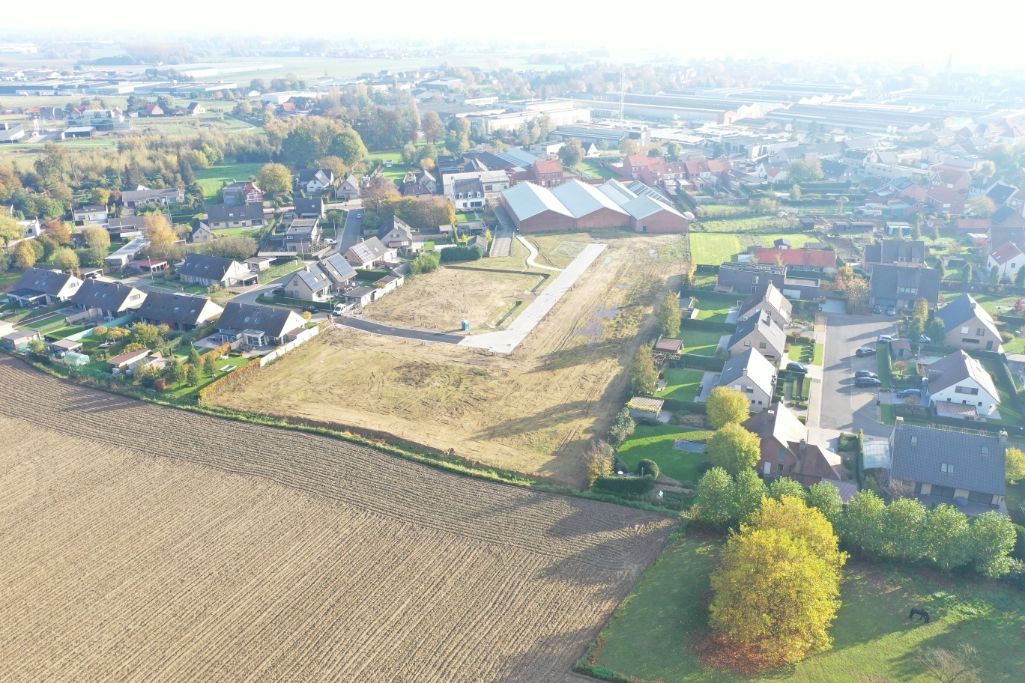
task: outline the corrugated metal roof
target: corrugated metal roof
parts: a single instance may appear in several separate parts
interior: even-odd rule
[[[622,206],[630,215],[639,220],[646,218],[662,211],[667,211],[683,219],[682,214],[671,206],[660,202],[648,196],[639,196]]]
[[[576,179],[572,179],[554,188],[552,192],[572,214],[577,219],[603,209],[607,209],[626,216],[626,211],[616,202],[593,186],[584,183]]]
[[[550,190],[525,181],[503,191],[503,195],[509,207],[519,220],[525,220],[546,211],[551,211],[569,217],[575,217]]]
[[[598,189],[621,207],[638,196],[628,188],[617,180],[611,179],[599,186]]]

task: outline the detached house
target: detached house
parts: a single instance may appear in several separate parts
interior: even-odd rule
[[[140,308],[146,298],[147,294],[141,290],[119,283],[94,279],[86,280],[70,300],[73,305],[81,311],[90,313],[91,317],[107,320],[113,320],[129,312]]]
[[[761,457],[755,468],[763,477],[770,479],[789,477],[805,485],[810,485],[823,481],[839,482],[844,480],[845,473],[840,456],[818,445],[808,443],[808,430],[788,407],[781,403],[776,403],[768,409],[751,417],[744,426],[761,438]]]
[[[284,246],[287,251],[299,253],[311,251],[320,245],[323,236],[319,218],[301,218],[297,217],[292,219],[285,230],[284,239]]]
[[[731,357],[743,353],[748,350],[755,350],[771,362],[778,362],[782,357],[785,349],[786,335],[783,329],[773,317],[771,313],[759,313],[737,323],[736,330],[727,343],[727,348]]]
[[[214,303],[207,297],[167,292],[149,292],[138,312],[140,320],[157,325],[166,324],[173,329],[190,330],[217,319],[223,311],[222,307]]]
[[[776,375],[774,366],[760,354],[751,348],[727,360],[720,375],[717,385],[738,391],[748,398],[751,412],[760,412],[770,405],[773,394]]]
[[[242,182],[234,182],[227,185],[222,188],[222,200],[224,204],[231,206],[238,206],[244,204],[251,204],[262,205],[264,197],[264,193],[254,182],[248,181]]]
[[[356,276],[356,271],[351,264],[349,264],[341,254],[336,252],[320,260],[317,264],[331,282],[332,290],[336,293],[341,293],[350,287],[352,279]]]
[[[275,346],[288,342],[305,328],[305,320],[292,310],[252,304],[228,302],[218,322],[218,335],[222,343],[229,343],[234,348],[257,348]]]
[[[70,299],[82,285],[82,280],[74,276],[59,271],[34,268],[30,268],[24,272],[15,285],[14,289],[7,293],[7,299],[12,305],[26,307],[41,305],[46,305]]]
[[[108,220],[108,210],[106,206],[88,204],[74,209],[73,212],[73,220],[76,225],[94,224],[106,227]]]
[[[438,185],[435,176],[425,170],[415,171],[411,171],[407,172],[403,179],[400,190],[403,196],[433,195],[437,193]]]
[[[1000,401],[999,394],[991,377],[978,360],[970,356],[963,350],[959,350],[938,360],[926,367],[926,383],[929,403],[940,416],[967,419],[989,416],[996,412]]]
[[[298,185],[305,193],[311,196],[318,196],[330,192],[334,187],[336,180],[332,171],[325,169],[301,170],[298,179]]]
[[[994,249],[988,256],[987,265],[989,271],[996,267],[1001,279],[1014,281],[1020,269],[1025,266],[1025,254],[1013,241],[1008,241]]]
[[[750,318],[768,314],[778,326],[785,329],[791,322],[793,305],[771,281],[764,289],[761,294],[757,294],[746,301],[739,310],[738,321],[744,321]]]
[[[414,241],[414,234],[412,228],[398,217],[394,217],[392,223],[391,227],[385,227],[379,235],[380,241],[389,249],[395,249],[398,253],[403,254],[415,251],[419,251],[422,246],[422,241]]]
[[[292,273],[283,286],[284,295],[290,298],[314,302],[324,302],[332,299],[332,284],[330,280],[317,264],[309,264],[304,267]]]
[[[396,261],[397,257],[396,249],[387,247],[378,237],[373,237],[357,243],[348,249],[345,254],[345,258],[355,269],[371,269],[376,266]]]
[[[950,503],[971,516],[993,511],[1006,513],[1005,488],[1006,433],[991,435],[907,424],[898,416],[890,440],[891,464],[889,474],[890,488],[901,492],[903,496],[916,498],[929,507]]]
[[[361,188],[358,180],[354,175],[350,174],[341,182],[335,192],[336,199],[347,201],[354,199],[359,198],[361,194]]]
[[[944,345],[967,350],[982,350],[1003,352],[1002,339],[993,319],[975,300],[970,294],[964,294],[936,311],[935,315],[942,322],[945,332]]]
[[[203,207],[208,217],[205,222],[210,228],[215,229],[262,226],[264,222],[264,215],[262,205],[253,203],[243,203],[231,205],[225,204],[208,204]]]
[[[452,184],[450,197],[457,211],[467,211],[480,210],[485,207],[485,198],[484,187],[479,177],[455,180]]]
[[[755,263],[766,265],[782,265],[796,268],[800,270],[813,271],[832,273],[836,272],[836,253],[830,249],[798,248],[783,248],[777,247],[771,248],[759,247],[754,250],[753,259]]]
[[[134,209],[145,204],[158,204],[164,206],[168,206],[172,204],[181,204],[184,200],[184,188],[179,188],[161,189],[153,190],[140,185],[136,190],[130,191],[124,191],[121,196],[124,206]]]
[[[295,198],[294,206],[296,214],[301,218],[323,218],[325,213],[323,199],[319,197],[309,198],[300,198]]]
[[[189,253],[178,269],[179,275],[183,281],[208,287],[217,285],[226,288],[240,286],[247,286],[257,284],[258,280],[258,275],[250,270],[247,265],[238,262],[231,259],[208,255]]]

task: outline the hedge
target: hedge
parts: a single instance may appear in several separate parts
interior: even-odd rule
[[[996,424],[988,422],[941,417],[933,414],[931,410],[925,407],[902,404],[894,404],[893,407],[895,416],[919,423],[926,424],[938,424],[950,426],[962,430],[983,432],[994,434],[1005,431],[1013,435],[1025,436],[1025,427],[1002,424]]]
[[[612,476],[599,478],[594,485],[595,489],[602,490],[620,495],[629,495],[640,496],[650,492],[653,487],[655,479],[649,476],[637,477],[628,477]]]
[[[681,368],[690,368],[700,370],[715,372],[721,371],[724,364],[724,361],[715,357],[686,353],[672,359],[667,362],[668,367]]]
[[[648,459],[641,459],[638,463],[637,469],[640,476],[645,477],[650,477],[654,480],[660,476],[660,469],[658,465],[655,461]]]
[[[445,248],[441,252],[441,263],[463,261],[479,260],[482,256],[481,250],[476,247],[453,246]]]

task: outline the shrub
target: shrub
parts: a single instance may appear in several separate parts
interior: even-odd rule
[[[660,469],[658,465],[655,461],[648,459],[641,459],[638,463],[637,473],[641,476],[649,476],[654,479],[658,479],[660,475]]]
[[[589,486],[594,486],[595,482],[601,478],[610,476],[613,471],[613,456],[611,450],[608,445],[599,441],[592,444],[587,454],[587,473]]]
[[[411,264],[411,273],[415,275],[417,274],[428,273],[437,269],[441,260],[441,255],[437,252],[423,252],[414,259]]]
[[[635,432],[636,423],[631,416],[628,408],[624,407],[616,416],[613,420],[609,428],[608,433],[609,442],[615,446],[619,446]]]

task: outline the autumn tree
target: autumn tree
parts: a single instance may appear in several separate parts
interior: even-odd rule
[[[1006,450],[1005,469],[1005,475],[1007,483],[1011,484],[1015,484],[1025,477],[1025,452],[1017,448],[1009,448]]]
[[[710,607],[710,626],[724,639],[726,647],[737,646],[754,655],[754,660],[773,665],[794,664],[814,652],[828,649],[831,644],[829,629],[840,606],[839,584],[846,555],[838,550],[838,540],[828,520],[818,511],[796,498],[784,497],[781,501],[767,500],[728,541],[720,563],[711,578],[713,597]]]
[[[706,411],[709,422],[713,429],[718,429],[729,423],[741,424],[749,418],[749,402],[745,395],[739,391],[725,387],[716,387],[711,392],[706,402]]]
[[[654,391],[657,380],[657,372],[655,368],[651,347],[646,344],[642,344],[634,355],[631,366],[630,379],[632,392],[636,394],[649,394]]]
[[[110,235],[108,231],[100,226],[90,225],[83,229],[82,234],[86,247],[85,254],[90,264],[95,265],[102,265],[108,253],[110,245]]]
[[[285,194],[290,193],[292,189],[292,175],[289,169],[284,165],[277,163],[269,163],[262,166],[258,175],[258,183],[261,189],[265,192],[272,195]]]
[[[707,442],[707,450],[709,458],[713,465],[721,467],[735,476],[744,471],[751,470],[760,459],[760,440],[757,435],[747,430],[737,423],[729,422],[719,428]]]
[[[581,162],[584,156],[584,151],[579,141],[574,139],[565,142],[559,150],[558,155],[563,165],[567,168],[572,168]]]
[[[809,506],[819,510],[835,527],[843,512],[843,502],[838,489],[833,485],[826,482],[820,482],[809,487],[806,498]]]
[[[54,253],[53,260],[53,264],[58,268],[68,273],[77,273],[80,267],[80,261],[78,255],[73,249],[66,247],[61,247]]]
[[[5,250],[11,241],[21,238],[26,230],[14,218],[0,213],[0,243],[2,243]]]
[[[432,143],[436,142],[442,139],[444,135],[444,127],[438,112],[430,111],[423,115],[421,121],[421,126],[424,137],[427,142]]]
[[[38,259],[37,253],[28,240],[23,240],[17,244],[14,251],[13,260],[15,267],[22,270],[26,270],[33,267],[36,263]]]
[[[45,226],[44,233],[54,239],[58,245],[70,245],[73,241],[73,234],[71,229],[66,222],[59,218],[55,218],[47,222]]]
[[[741,523],[760,508],[767,493],[765,483],[753,469],[746,469],[734,478],[733,486],[731,487],[729,500],[730,518],[733,523]]]
[[[796,481],[787,477],[781,477],[770,482],[767,488],[767,493],[769,497],[777,500],[781,500],[785,497],[794,498],[801,500],[806,500],[807,493],[803,485]]]
[[[163,214],[148,214],[143,221],[143,231],[149,243],[147,251],[150,256],[156,258],[168,258],[174,250],[174,245],[179,240],[167,216]]]
[[[816,158],[806,160],[799,160],[792,163],[789,170],[789,178],[794,183],[806,183],[821,180],[824,176],[820,160]]]

